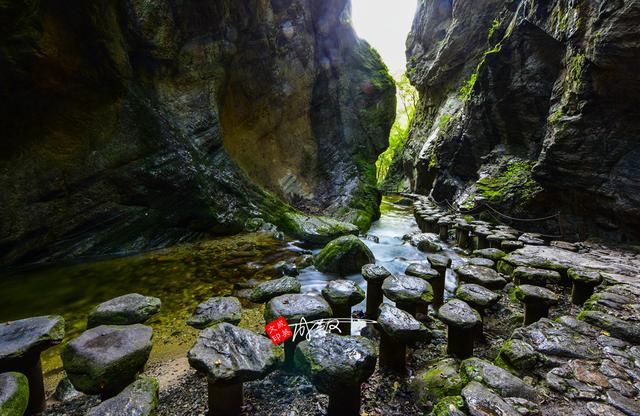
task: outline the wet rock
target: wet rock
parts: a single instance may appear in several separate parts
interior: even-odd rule
[[[202,329],[215,324],[223,322],[227,322],[236,325],[242,320],[242,308],[239,300],[234,297],[214,297],[197,306],[193,315],[188,319],[187,324],[198,329]]]
[[[432,409],[431,416],[465,416],[466,414],[464,410],[465,406],[464,399],[460,396],[448,396],[439,401]]]
[[[383,300],[382,284],[384,280],[392,274],[384,267],[373,264],[368,264],[362,267],[361,272],[363,277],[367,282],[366,307],[366,316],[372,319],[376,318],[378,313],[378,309]]]
[[[604,313],[597,311],[585,311],[580,314],[578,318],[596,327],[603,329],[615,337],[632,342],[637,344],[640,343],[640,327],[637,323],[625,321]]]
[[[410,241],[411,245],[415,246],[421,251],[431,253],[436,253],[442,250],[442,248],[437,234],[425,233],[413,235]]]
[[[451,299],[439,309],[437,314],[438,318],[448,326],[447,337],[447,349],[448,353],[456,357],[464,359],[473,355],[473,351],[475,339],[479,334],[477,329],[481,325],[482,321],[480,314],[463,301],[458,299]]]
[[[307,322],[320,319],[328,318],[332,316],[332,310],[329,304],[321,297],[303,294],[286,294],[274,298],[269,301],[265,308],[264,317],[266,322],[270,322],[282,316],[290,324],[298,323],[300,319],[305,318]]]
[[[607,394],[607,402],[616,408],[624,413],[629,416],[635,416],[640,415],[640,403],[637,399],[631,398],[626,397],[617,392],[612,390],[608,390],[606,396]]]
[[[524,247],[524,243],[520,241],[508,240],[503,240],[500,245],[500,249],[508,253]]]
[[[431,268],[429,264],[421,263],[411,263],[405,271],[406,275],[420,278],[425,280],[429,282],[439,277],[438,271],[432,268]]]
[[[353,235],[357,235],[359,231],[358,227],[350,223],[338,221],[328,217],[307,215],[296,212],[288,212],[286,216],[295,226],[286,231],[293,236],[312,245],[319,246],[324,245],[342,236]]]
[[[523,233],[517,240],[521,242],[528,245],[534,245],[541,246],[545,245],[545,241],[539,234],[531,233]]]
[[[429,262],[432,268],[436,269],[440,272],[441,269],[445,269],[451,266],[452,262],[450,258],[444,255],[436,254],[432,254],[427,256]]]
[[[546,318],[543,318],[538,321],[528,326],[521,328],[517,328],[512,335],[512,339],[518,339],[523,341],[532,346],[536,351],[545,356],[553,356],[567,358],[575,358],[594,359],[600,357],[601,353],[596,349],[592,348],[593,342],[591,338],[584,336],[557,322],[552,321]]]
[[[426,305],[433,301],[434,294],[431,285],[425,280],[421,278],[409,276],[390,276],[384,280],[382,287],[383,292],[387,298],[395,302],[397,307],[410,313],[415,315],[417,305]]]
[[[470,283],[472,284],[461,284],[456,290],[456,297],[461,300],[467,303],[482,314],[485,309],[491,307],[499,301],[501,297],[499,294],[479,285]]]
[[[333,305],[340,306],[346,306],[351,307],[360,303],[365,299],[365,293],[355,282],[348,280],[341,280],[339,279],[330,281],[322,291],[322,295],[333,308]]]
[[[158,396],[159,388],[157,380],[152,378],[142,377],[134,382],[123,390],[120,394],[103,402],[99,405],[91,409],[87,412],[87,416],[151,416],[155,415],[158,404]]]
[[[486,267],[470,265],[464,265],[455,269],[456,276],[462,281],[468,283],[472,283],[480,285],[492,290],[500,290],[507,284],[506,280],[494,270]]]
[[[568,277],[572,280],[572,289],[571,298],[573,304],[582,305],[590,298],[594,291],[594,288],[601,283],[603,279],[601,274],[599,272],[570,268],[567,272]]]
[[[373,264],[366,264],[361,269],[361,273],[365,280],[369,282],[374,281],[378,281],[381,283],[385,279],[391,275],[391,274],[387,269],[382,266],[377,265]]]
[[[97,305],[89,314],[87,328],[92,328],[101,325],[125,325],[142,323],[160,311],[161,303],[160,299],[154,297],[144,296],[136,293],[132,293],[115,298]]]
[[[516,268],[513,272],[514,283],[517,285],[522,284],[528,284],[542,286],[549,284],[560,284],[561,276],[557,271],[533,268],[521,266]]]
[[[512,339],[505,342],[501,348],[496,361],[497,364],[508,370],[514,370],[520,372],[533,369],[539,362],[539,355],[533,347],[524,341],[517,339]]]
[[[255,303],[265,303],[277,296],[293,293],[299,293],[301,289],[301,285],[298,279],[295,277],[288,276],[264,282],[255,287],[251,293],[250,300]]]
[[[517,397],[529,400],[534,402],[538,400],[538,394],[534,388],[528,385],[521,379],[515,376],[509,372],[485,360],[478,358],[470,358],[462,362],[460,367],[463,380],[468,381],[475,380],[485,385],[503,397]]]
[[[504,251],[496,248],[486,248],[484,249],[474,250],[473,255],[478,257],[485,258],[489,259],[497,263],[501,259],[507,255]]]
[[[469,259],[468,264],[476,266],[478,266],[490,268],[495,268],[496,265],[494,261],[488,258],[476,257],[477,258],[473,258]]]
[[[20,373],[14,372],[0,373],[0,415],[7,416],[22,416],[27,408],[29,401],[29,383],[27,377]]]
[[[360,272],[364,265],[375,262],[375,257],[368,247],[356,236],[351,235],[338,238],[327,244],[314,258],[314,263],[318,271],[336,273],[343,276],[355,273]]]
[[[435,363],[424,370],[420,371],[412,382],[412,389],[415,393],[416,397],[420,404],[425,405],[429,405],[429,403],[435,403],[448,396],[459,396],[465,384],[464,383],[459,372],[459,362],[452,358],[445,358]]]
[[[540,415],[540,406],[536,403],[522,398],[516,397],[505,397],[504,401],[515,409],[523,416],[535,416]]]
[[[528,325],[548,316],[549,307],[558,303],[559,297],[553,292],[548,289],[539,286],[529,285],[521,285],[515,287],[514,294],[517,299],[525,304],[524,326]]]
[[[378,319],[377,320],[383,332],[393,338],[405,343],[410,343],[418,341],[423,341],[429,337],[429,330],[412,316],[406,312],[390,305],[385,304],[380,307]]]
[[[153,330],[149,327],[138,324],[127,326],[100,326],[87,330],[77,338],[68,343],[62,351],[61,356],[66,373],[76,389],[87,394],[99,394],[106,398],[118,393],[133,381],[135,377],[143,368],[148,359],[152,346],[152,338]]]
[[[288,261],[282,261],[273,266],[278,276],[290,276],[294,277],[299,275],[298,266],[294,262]]]
[[[586,408],[588,411],[590,416],[624,416],[626,415],[613,407],[604,403],[596,402],[589,402],[586,404]]]
[[[84,394],[76,390],[71,382],[67,376],[60,380],[60,381],[56,387],[54,395],[55,399],[61,402],[69,402],[84,396]]]
[[[520,416],[520,414],[510,405],[497,395],[477,381],[472,381],[464,387],[462,391],[462,396],[464,399],[470,414],[473,416],[490,416],[494,415],[507,416]]]
[[[376,349],[374,343],[363,337],[341,336],[329,333],[322,333],[312,336],[310,340],[301,342],[296,349],[295,356],[296,364],[320,392],[329,395],[329,415],[343,415],[360,414],[360,384],[367,380],[374,372],[376,364]]]

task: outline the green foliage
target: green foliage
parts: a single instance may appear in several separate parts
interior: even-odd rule
[[[390,131],[389,144],[387,150],[380,155],[376,163],[378,185],[383,182],[388,172],[395,155],[403,150],[408,137],[411,124],[415,115],[418,94],[415,88],[411,84],[406,74],[395,77],[397,96],[397,104],[396,119]]]

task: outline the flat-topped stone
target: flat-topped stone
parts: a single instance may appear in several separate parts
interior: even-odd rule
[[[338,279],[330,281],[322,291],[323,298],[332,306],[334,305],[341,306],[346,306],[350,307],[358,304],[365,299],[365,293],[354,281]]]
[[[557,271],[551,270],[541,269],[523,266],[518,266],[513,272],[514,282],[517,284],[528,284],[541,285],[543,286],[549,283],[558,284],[561,280],[561,275]]]
[[[511,252],[524,247],[524,243],[514,240],[505,240],[501,242],[500,247],[503,251],[507,252]]]
[[[515,287],[514,294],[517,299],[525,303],[535,302],[538,303],[542,303],[548,306],[554,305],[558,303],[559,299],[558,295],[552,291],[543,287],[532,285],[521,285]]]
[[[353,235],[348,235],[336,239],[328,243],[314,258],[314,264],[318,271],[334,273],[344,276],[359,272],[364,265],[375,262],[375,258],[369,247],[357,237]]]
[[[483,248],[485,249],[474,250],[473,253],[474,256],[485,258],[492,260],[496,262],[503,258],[507,255],[504,251],[496,248]]]
[[[193,315],[188,319],[187,324],[195,328],[200,329],[223,322],[227,322],[236,325],[241,321],[242,315],[242,307],[238,298],[234,297],[213,297],[202,303],[197,306]]]
[[[572,280],[588,285],[595,286],[599,285],[603,279],[601,273],[596,271],[581,269],[574,268],[570,268],[567,272],[568,277]]]
[[[493,242],[500,243],[506,240],[515,240],[518,238],[513,234],[497,231],[487,236],[487,241],[491,242],[492,244]]]
[[[143,323],[151,317],[159,312],[161,307],[161,303],[160,299],[135,293],[131,293],[109,300],[98,305],[89,312],[87,327],[92,328],[101,325],[128,325],[132,324]]]
[[[540,234],[532,233],[523,233],[517,240],[527,245],[533,245],[542,246],[546,244],[545,241]]]
[[[472,307],[478,310],[483,310],[497,303],[501,297],[500,295],[482,286],[475,284],[462,284],[456,290],[456,297],[467,303]]]
[[[373,264],[365,264],[361,269],[361,273],[365,280],[369,282],[372,281],[378,281],[382,282],[385,279],[391,275],[391,274],[387,269],[382,266]]]
[[[14,372],[0,373],[0,415],[5,416],[22,416],[26,410],[29,402],[29,385],[27,377],[20,373]]]
[[[462,376],[468,380],[474,380],[483,384],[491,389],[503,397],[517,397],[533,401],[537,401],[539,398],[535,389],[524,382],[523,380],[507,371],[485,360],[474,357],[463,361],[460,365]]]
[[[459,279],[467,283],[474,283],[493,290],[500,290],[505,286],[507,282],[501,275],[491,268],[467,264],[459,267],[454,270]]]
[[[438,318],[447,325],[457,328],[468,329],[475,328],[481,321],[479,314],[474,310],[464,301],[457,299],[451,299],[442,306],[438,311]]]
[[[419,303],[424,304],[432,302],[433,298],[433,290],[428,282],[421,278],[410,276],[391,276],[384,280],[382,287],[384,293],[386,297],[395,302],[400,302]]]
[[[420,278],[425,280],[430,281],[439,277],[439,273],[435,270],[430,267],[429,264],[421,263],[412,263],[406,268],[405,273],[407,276],[411,276]]]
[[[256,286],[251,293],[249,299],[255,303],[265,303],[277,296],[294,293],[300,293],[301,287],[299,280],[295,277],[289,276],[264,282]]]
[[[86,416],[150,416],[155,415],[158,404],[159,387],[157,379],[145,377],[141,377],[126,388],[116,396],[104,401],[97,406],[92,408],[87,412]]]
[[[422,323],[418,321],[410,314],[402,310],[387,304],[383,304],[380,308],[377,321],[384,333],[391,337],[404,343],[410,343],[427,339],[429,335],[429,331]]]
[[[432,254],[427,256],[427,258],[430,264],[433,268],[446,268],[451,266],[452,262],[451,258],[448,257],[444,255],[434,254]]]
[[[411,245],[417,247],[419,251],[434,253],[438,252],[442,250],[439,240],[438,236],[436,234],[426,233],[421,233],[412,236],[410,241]]]
[[[272,299],[267,303],[264,314],[265,321],[268,323],[282,316],[290,324],[298,323],[303,317],[308,322],[314,320],[328,318],[332,316],[332,310],[329,304],[323,299],[317,296],[302,294],[288,294],[276,297]]]
[[[0,363],[10,360],[19,359],[31,353],[39,353],[53,346],[58,344],[63,340],[65,332],[65,320],[60,316],[43,316],[23,319],[0,324]]]
[[[490,268],[494,268],[496,263],[492,260],[487,258],[477,257],[469,259],[468,264],[476,266],[478,266]]]
[[[153,330],[149,327],[139,324],[127,326],[100,326],[87,330],[77,338],[67,344],[63,350],[61,356],[65,371],[76,389],[87,394],[100,394],[104,397],[109,397],[118,393],[133,381],[137,373],[141,371],[147,361],[152,348],[152,340]]]
[[[208,381],[213,384],[232,385],[261,378],[276,368],[282,361],[284,354],[282,348],[273,344],[269,339],[253,332],[227,323],[221,323],[201,331],[194,345],[188,352],[188,361],[193,368],[207,376]]]
[[[415,391],[417,397],[417,401],[422,405],[436,402],[448,396],[452,396],[459,395],[464,385],[464,383],[459,372],[460,365],[459,361],[453,358],[445,358],[438,361],[418,372],[412,382],[411,389]]]

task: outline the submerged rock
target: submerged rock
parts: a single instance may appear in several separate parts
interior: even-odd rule
[[[99,405],[90,409],[87,413],[87,416],[151,416],[155,415],[158,404],[158,398],[159,390],[158,381],[152,378],[142,377],[131,384],[115,397],[106,400]]]
[[[324,272],[336,273],[342,276],[360,272],[364,265],[375,262],[375,257],[368,247],[356,236],[345,236],[336,239],[327,244],[315,257],[314,262],[315,266],[319,271]]]
[[[143,323],[151,317],[160,311],[161,303],[160,299],[153,297],[133,293],[118,297],[97,305],[89,314],[87,327],[92,328],[101,325],[125,325]]]

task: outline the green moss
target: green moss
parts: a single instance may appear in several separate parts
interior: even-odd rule
[[[28,381],[25,375],[15,372],[10,372],[4,375],[14,379],[16,383],[16,389],[15,393],[8,397],[6,401],[0,403],[0,416],[4,416],[23,415],[28,404],[29,396],[29,390]]]
[[[451,119],[452,116],[449,114],[445,114],[441,116],[438,123],[439,128],[442,130],[445,128]]]
[[[561,118],[565,116],[565,115],[562,109],[558,109],[560,110],[556,110],[548,119],[549,123],[552,124],[556,124]]]
[[[499,260],[497,263],[497,270],[498,272],[509,276],[512,275],[512,274],[515,269],[515,267],[509,263],[503,260]]]
[[[462,379],[458,371],[456,361],[452,359],[445,359],[436,363],[434,367],[423,373],[418,376],[416,381],[418,388],[418,395],[424,403],[428,400],[433,402],[438,401],[448,396],[455,396],[460,394],[464,384]]]
[[[463,410],[465,406],[464,399],[460,396],[447,396],[438,402],[431,411],[430,416],[448,416],[453,413]]]
[[[531,170],[532,172],[533,162],[527,161],[517,161],[515,162],[507,162],[506,167],[496,176],[490,176],[479,180],[476,185],[481,194],[490,202],[501,204],[507,202],[507,198],[512,198],[517,201],[520,205],[525,206],[543,189],[532,177]]]
[[[495,33],[501,26],[501,21],[498,19],[494,19],[488,33],[488,39],[490,42]]]

